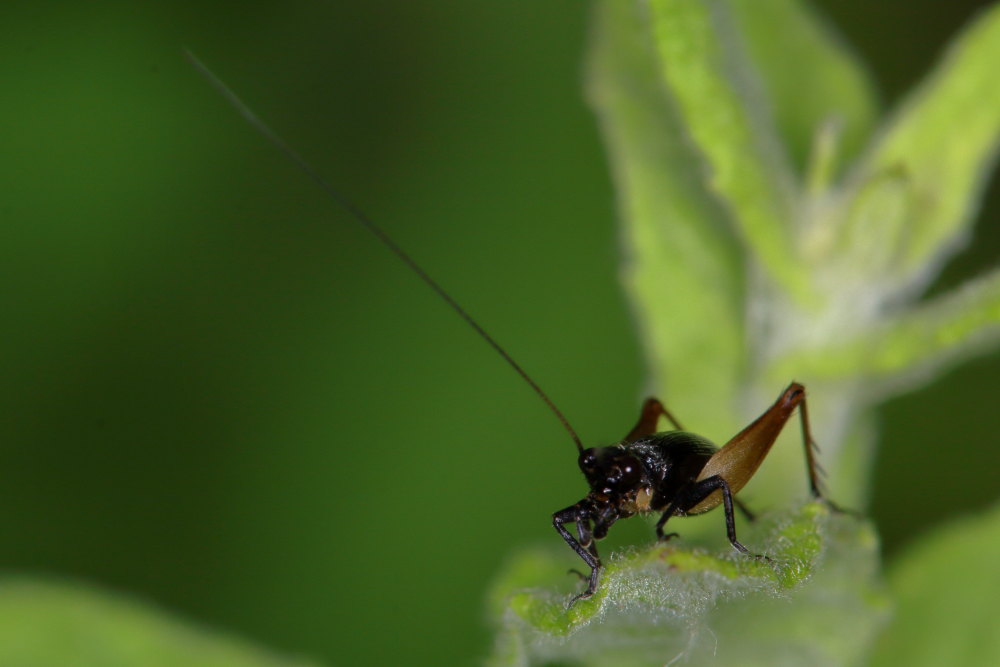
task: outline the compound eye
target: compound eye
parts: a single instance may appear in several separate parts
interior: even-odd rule
[[[597,465],[597,456],[592,452],[586,452],[580,456],[579,466],[585,471],[593,471]]]
[[[613,482],[620,487],[630,487],[640,481],[640,474],[638,464],[632,459],[626,459],[619,464],[615,469]]]

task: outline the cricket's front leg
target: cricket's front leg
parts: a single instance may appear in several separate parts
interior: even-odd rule
[[[563,539],[584,561],[591,569],[587,587],[584,592],[574,597],[571,601],[571,605],[580,599],[584,599],[593,595],[597,587],[600,571],[602,567],[590,527],[590,517],[586,509],[578,503],[553,514],[553,525]],[[571,534],[565,527],[565,523],[576,523],[579,540]]]

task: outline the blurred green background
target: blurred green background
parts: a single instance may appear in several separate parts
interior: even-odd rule
[[[283,651],[342,664],[471,663],[490,650],[482,600],[491,575],[519,544],[559,544],[548,517],[585,493],[570,440],[530,390],[432,294],[242,122],[180,57],[188,46],[406,247],[493,333],[555,399],[588,443],[620,438],[634,419],[645,374],[619,285],[614,198],[594,121],[582,99],[581,64],[587,29],[586,2],[337,2],[5,3],[0,10],[0,272],[0,313],[0,568],[83,579],[137,595],[202,624],[231,631]],[[997,485],[971,482],[965,469],[1000,470],[993,426],[1000,354],[965,364],[935,385],[887,404],[872,504],[890,556],[928,525],[991,504]],[[947,40],[984,2],[872,2],[826,0],[820,4],[872,68],[887,106],[921,78]],[[995,264],[1000,254],[1000,188],[992,187],[973,243],[947,269],[939,286],[955,284]],[[624,539],[649,539],[638,521]]]

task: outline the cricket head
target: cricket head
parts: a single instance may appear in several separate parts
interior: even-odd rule
[[[580,453],[578,464],[593,492],[603,496],[620,496],[640,485],[643,479],[641,463],[637,459],[618,446],[587,448]]]

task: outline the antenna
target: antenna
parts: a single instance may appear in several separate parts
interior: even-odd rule
[[[546,404],[569,434],[579,451],[583,452],[583,444],[565,416],[543,390],[507,352],[477,321],[383,230],[370,219],[368,215],[327,181],[295,150],[262,120],[225,84],[189,50],[184,49],[183,53],[189,62],[212,86],[217,92],[231,104],[242,117],[312,180],[340,207],[369,231],[424,282],[509,364]]]

